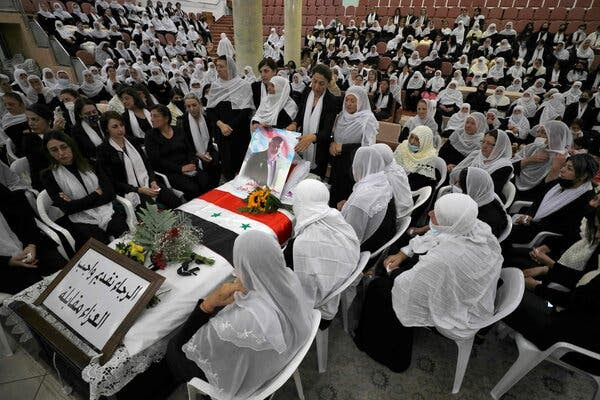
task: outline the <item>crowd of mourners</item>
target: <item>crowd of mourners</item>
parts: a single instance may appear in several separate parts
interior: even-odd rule
[[[591,323],[600,313],[599,241],[600,197],[596,195],[600,150],[600,75],[592,63],[600,48],[600,27],[588,35],[585,24],[569,35],[565,25],[550,33],[545,22],[537,32],[530,23],[519,33],[507,22],[503,30],[487,23],[477,8],[437,27],[424,10],[380,20],[375,9],[358,25],[351,19],[346,27],[334,19],[326,27],[319,19],[304,39],[302,68],[283,60],[285,37],[273,27],[264,44],[264,56],[255,75],[251,65],[238,74],[234,48],[224,33],[219,40],[215,59],[208,56],[213,41],[206,20],[190,17],[178,3],[140,5],[99,0],[93,5],[74,4],[70,13],[57,2],[51,11],[42,1],[36,18],[69,52],[90,51],[97,65],[85,69],[81,83],[72,79],[66,71],[44,68],[40,77],[17,67],[12,78],[0,74],[0,191],[0,292],[16,293],[66,265],[56,243],[40,232],[31,196],[44,191],[62,214],[53,218],[73,235],[78,250],[90,237],[108,244],[128,231],[125,211],[115,196],[125,197],[136,209],[151,203],[171,210],[237,176],[254,129],[270,127],[300,132],[294,163],[309,165],[311,176],[293,188],[294,233],[283,252],[274,237],[253,231],[241,234],[234,243],[233,260],[237,277],[202,300],[170,341],[166,356],[122,390],[159,399],[192,377],[203,377],[232,399],[250,395],[282,369],[309,336],[311,308],[321,311],[321,329],[326,329],[338,311],[339,297],[322,302],[355,272],[361,252],[374,252],[386,244],[410,216],[410,226],[383,256],[369,260],[359,290],[362,307],[352,334],[358,348],[398,373],[410,367],[413,327],[434,327],[459,339],[474,335],[491,319],[502,267],[522,268],[527,290],[519,307],[503,321],[543,350],[562,340],[599,352],[600,324]],[[404,116],[397,147],[376,142],[380,120],[390,119],[396,109]],[[567,361],[597,374],[600,367],[593,359],[572,357]],[[429,187],[433,193],[428,201],[416,208],[412,192]],[[27,160],[28,170],[10,169],[11,162]],[[526,205],[507,212],[513,197]],[[382,56],[392,60],[384,71],[378,69]],[[452,64],[450,77],[442,75],[442,63]],[[556,234],[533,240],[545,232]]]

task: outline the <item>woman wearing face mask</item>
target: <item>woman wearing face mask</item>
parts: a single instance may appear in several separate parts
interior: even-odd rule
[[[296,104],[290,97],[290,85],[288,80],[280,76],[274,76],[266,84],[267,95],[261,99],[260,104],[255,114],[252,118],[252,131],[259,127],[272,127],[280,129],[285,129],[294,119],[298,112],[298,108]]]
[[[567,158],[563,155],[554,156],[551,167],[544,184],[538,192],[535,200],[532,206],[515,216],[513,229],[507,241],[509,243],[527,243],[538,233],[542,231],[549,231],[563,235],[562,242],[569,245],[579,240],[579,224],[587,209],[587,204],[595,195],[591,181],[598,171],[598,164],[590,154],[577,154]]]
[[[75,102],[75,109],[76,123],[72,130],[72,135],[82,155],[87,159],[92,161],[96,161],[96,147],[102,143],[106,135],[102,130],[99,124],[100,114],[96,107],[96,103],[92,100],[82,97]]]
[[[533,200],[539,192],[538,186],[543,184],[544,179],[550,171],[554,158],[560,154],[564,154],[572,141],[572,137],[567,125],[559,121],[549,121],[545,123],[537,126],[531,129],[537,136],[534,142],[526,146],[517,152],[512,159],[515,177],[515,183],[517,190],[517,198],[520,200]]]
[[[456,183],[459,179],[461,171],[469,167],[476,167],[485,170],[492,178],[494,185],[494,190],[498,197],[504,201],[504,197],[502,190],[512,174],[513,168],[511,164],[512,150],[510,139],[504,131],[500,130],[494,130],[485,134],[481,143],[481,149],[471,153],[460,163],[453,168],[450,174],[449,179],[450,184]]]
[[[101,169],[96,169],[92,167],[79,151],[74,141],[67,135],[61,132],[51,131],[44,138],[44,148],[47,156],[50,161],[50,168],[45,170],[42,177],[44,186],[53,202],[54,206],[59,208],[65,215],[57,220],[59,224],[67,229],[73,234],[78,248],[84,244],[90,237],[107,244],[110,236],[119,237],[128,230],[125,213],[118,208],[113,208],[112,202],[115,197],[115,192],[110,182]]]
[[[122,115],[128,139],[141,146],[144,142],[146,134],[152,127],[150,112],[136,90],[132,88],[124,88],[119,93],[119,97],[126,111]]]
[[[130,200],[135,207],[158,203],[172,209],[181,205],[181,201],[169,188],[160,187],[148,160],[140,147],[128,140],[125,135],[125,129],[120,115],[112,110],[104,113],[100,121],[101,130],[107,133],[106,138],[97,149],[98,159],[98,165],[102,165],[103,170],[107,173],[116,193]]]
[[[475,112],[469,115],[466,119],[463,127],[454,131],[449,138],[439,150],[439,156],[445,160],[448,166],[448,171],[451,171],[453,167],[465,159],[465,157],[475,151],[480,149],[481,143],[487,128],[483,114]]]
[[[433,144],[433,139],[434,135],[431,129],[426,126],[420,125],[413,128],[407,139],[400,143],[396,149],[394,155],[396,161],[406,172],[408,176],[409,184],[412,190],[417,190],[425,186],[435,187],[436,183],[441,177],[435,167],[436,163],[437,151]]]

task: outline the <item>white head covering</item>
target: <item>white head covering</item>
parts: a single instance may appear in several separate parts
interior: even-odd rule
[[[218,77],[211,85],[208,96],[207,108],[212,108],[222,101],[229,101],[234,110],[245,109],[249,108],[254,110],[254,105],[252,99],[252,90],[249,83],[243,80],[238,76],[235,61],[227,55],[228,80],[224,80]],[[209,75],[211,66],[209,62],[209,70],[206,75]]]
[[[554,93],[549,100],[542,104],[541,108],[543,108],[543,110],[539,120],[540,124],[549,121],[554,120],[559,117],[562,118],[566,107],[565,106],[563,95],[559,93]]]
[[[520,98],[515,101],[515,104],[523,107],[524,111],[524,115],[528,118],[530,118],[534,116],[537,110],[537,106],[535,102],[534,93],[531,89],[527,89]]]
[[[410,117],[404,126],[410,131],[411,131],[418,126],[423,125],[429,127],[434,133],[437,137],[438,125],[434,118],[436,109],[436,102],[432,100],[426,99],[420,100],[421,101],[425,101],[427,105],[427,113],[425,118],[421,118],[418,114],[412,117]]]
[[[439,329],[449,330],[451,335],[458,339],[469,337],[485,323],[494,314],[494,302],[497,284],[503,259],[498,241],[493,235],[489,226],[477,219],[478,207],[475,201],[465,194],[452,193],[441,197],[436,202],[434,210],[438,225],[424,235],[412,239],[409,245],[420,253],[427,252],[419,257],[419,262],[411,269],[399,275],[395,280],[392,292],[393,309],[403,326],[434,326]]]
[[[494,189],[494,183],[489,173],[482,169],[477,167],[467,167],[466,188],[462,188],[464,192],[476,202],[479,208],[491,202],[497,198]]]
[[[446,130],[450,130],[454,131],[463,127],[466,119],[470,114],[471,107],[469,103],[463,103],[460,107],[459,111],[453,114],[450,118],[446,126]]]
[[[357,86],[353,86],[346,91],[345,96],[354,96],[357,100],[357,110],[352,114],[348,113],[345,107],[339,115],[334,131],[334,141],[339,144],[356,143],[360,142],[364,147],[375,143],[375,139],[379,126],[379,124],[371,109],[367,93],[363,87]]]
[[[444,78],[443,78],[440,70],[437,70],[432,78],[430,78],[427,84],[427,87],[431,89],[431,91],[438,93],[444,87],[445,83],[445,82]]]
[[[519,131],[519,134],[527,134],[530,129],[530,124],[524,113],[524,107],[520,105],[516,105],[513,109],[508,121],[508,125],[509,131],[513,127],[517,127]],[[517,113],[514,112],[517,111]]]
[[[420,125],[411,130],[409,135],[415,135],[419,140],[419,151],[413,153],[409,148],[409,140],[407,139],[400,144],[396,149],[394,154],[397,163],[408,173],[417,173],[425,176],[431,179],[436,179],[435,168],[437,153],[433,143],[433,132],[428,126]]]
[[[301,285],[294,272],[287,268],[279,245],[273,235],[255,230],[239,235],[234,244],[233,253],[235,272],[247,292],[234,294],[234,301],[209,320],[182,348],[187,357],[201,368],[210,384],[216,387],[223,398],[234,399],[247,398],[283,368],[296,353],[310,334],[310,312],[312,305],[305,296]]]
[[[582,92],[581,90],[582,84],[580,81],[575,81],[569,90],[563,93],[563,95],[564,101],[567,106],[573,103],[574,103],[578,102]]]
[[[220,41],[219,41],[217,49],[217,53],[219,56],[224,55],[228,57],[228,58],[232,58],[235,54],[235,50],[231,42],[227,37],[226,33],[222,32],[220,37],[221,37]]]
[[[408,179],[405,170],[398,165],[394,159],[394,155],[388,144],[381,143],[370,146],[375,148],[382,158],[385,165],[384,173],[391,187],[396,208],[396,214],[397,218],[403,217],[411,211],[414,204]]]
[[[327,303],[322,304],[322,300],[344,283],[357,267],[360,249],[360,243],[353,228],[344,219],[340,212],[328,206],[329,198],[329,192],[327,188],[322,182],[312,179],[306,179],[298,184],[294,190],[294,200],[293,207],[296,218],[295,239],[293,247],[294,271],[298,277],[308,298],[313,300],[314,306],[320,310],[323,318],[329,320],[333,318],[337,312],[339,301],[339,296]]]
[[[421,72],[417,71],[413,73],[413,74],[409,79],[407,85],[407,89],[421,89],[422,87],[426,82],[425,78],[422,76]]]
[[[478,112],[470,114],[465,120],[465,124],[468,119],[471,118],[475,120],[477,127],[475,134],[469,134],[464,130],[464,124],[462,128],[456,130],[450,135],[449,140],[452,146],[458,151],[465,156],[474,151],[480,149],[481,142],[487,129],[486,119],[484,115]]]
[[[454,80],[451,80],[446,87],[446,88],[439,93],[437,100],[439,104],[447,105],[451,105],[453,104],[460,107],[464,100],[462,94],[458,89],[458,82]]]
[[[268,94],[261,99],[258,109],[252,120],[265,125],[276,126],[279,113],[283,108],[292,120],[295,118],[298,110],[296,103],[290,98],[290,86],[288,80],[279,76],[275,76],[270,79],[270,83],[274,84],[275,94]]]
[[[103,83],[98,79],[94,75],[88,68],[83,73],[84,78],[80,87],[81,91],[89,98],[96,96],[101,92],[104,87]],[[88,82],[85,78],[86,76],[94,78],[92,83]]]

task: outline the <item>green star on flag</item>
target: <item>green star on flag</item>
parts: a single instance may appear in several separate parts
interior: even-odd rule
[[[241,226],[242,229],[245,230],[249,228],[250,228],[250,224],[248,224],[242,223]]]
[[[221,216],[221,212],[216,213],[216,212],[212,214],[211,217],[217,217]]]

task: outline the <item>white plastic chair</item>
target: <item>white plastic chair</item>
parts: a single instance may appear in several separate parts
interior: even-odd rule
[[[534,203],[530,201],[523,201],[517,200],[519,201],[514,201],[509,208],[509,214],[513,215],[511,214],[519,213],[522,208],[531,206]]]
[[[551,237],[556,237],[563,236],[560,234],[546,231],[542,231],[537,234],[529,243],[519,244],[518,243],[512,244],[512,247],[517,248],[532,248],[537,246],[541,244],[546,238]],[[509,214],[514,214],[519,213],[521,209],[525,207],[529,207],[533,203],[528,201],[514,201],[514,203],[510,206],[509,210]]]
[[[429,186],[425,186],[413,192],[412,193],[412,198],[417,197],[417,199],[414,203],[413,207],[411,211],[412,212],[417,209],[422,205],[428,200],[432,193],[432,188]]]
[[[10,168],[14,173],[18,175],[22,182],[31,187],[31,183],[30,168],[29,163],[26,157],[22,157],[17,159],[11,163]]]
[[[535,345],[523,337],[520,333],[515,333],[515,340],[519,353],[518,358],[496,385],[490,393],[492,397],[497,400],[501,397],[508,391],[522,378],[541,362],[546,360],[573,371],[590,376],[596,382],[596,390],[592,400],[600,400],[600,376],[595,375],[564,362],[559,359],[567,353],[572,352],[579,353],[594,359],[600,360],[600,354],[591,351],[569,343],[563,342],[556,343],[544,351],[539,350]]]
[[[137,223],[137,219],[135,215],[135,210],[130,200],[120,196],[116,196],[116,200],[123,205],[124,208],[126,213],[126,221],[129,228],[132,232],[134,230]]]
[[[410,224],[411,220],[410,216],[400,218],[398,225],[396,234],[387,242],[377,250],[371,254],[370,259],[374,259],[380,255],[380,254],[386,250],[400,238],[408,228]]]
[[[478,330],[491,325],[499,321],[514,311],[520,303],[522,299],[524,291],[524,280],[522,270],[515,268],[503,268],[500,277],[504,283],[498,289],[496,293],[495,306],[495,313],[490,319],[474,329],[471,336],[465,339],[459,339],[453,334],[452,330],[447,330],[440,328],[436,328],[441,334],[455,341],[458,348],[458,356],[452,393],[455,394],[459,392],[469,360],[475,336]]]
[[[441,185],[445,182],[447,175],[447,164],[444,159],[440,157],[436,157],[435,160],[435,167],[438,172],[439,172],[441,177],[436,186],[436,190],[440,188]]]
[[[8,338],[1,323],[0,324],[0,357],[9,357],[13,355],[13,351],[8,340]],[[5,299],[11,296],[10,294],[0,293],[0,304]]]
[[[10,165],[11,164],[16,160],[20,158],[15,155],[16,148],[13,141],[9,138],[7,137],[5,140],[7,154],[7,158]]]
[[[166,187],[170,189],[177,196],[181,199],[185,200],[184,197],[184,193],[181,191],[172,187],[169,180],[166,175],[163,174],[155,171],[155,175],[161,178],[163,181]]]
[[[362,277],[362,273],[369,259],[369,252],[361,252],[359,260],[356,269],[343,285],[328,295],[316,308],[318,308],[327,303],[339,295],[343,299],[345,290],[350,290],[351,286]],[[328,353],[328,332],[329,328],[322,330],[318,329],[316,336],[316,344],[319,373],[324,373],[327,367]],[[342,307],[342,316],[343,320],[346,320],[345,325],[347,325],[348,311],[349,310]]]
[[[317,310],[312,310],[311,317],[311,333],[303,345],[280,373],[275,376],[270,382],[265,384],[262,388],[247,398],[247,400],[263,400],[267,398],[272,398],[275,392],[293,375],[298,395],[301,400],[305,400],[298,368],[310,348],[315,337],[321,320],[321,313]],[[188,400],[195,400],[197,394],[204,394],[209,395],[212,399],[219,400],[224,398],[217,389],[207,382],[198,378],[193,378],[187,383],[188,395]]]
[[[507,181],[502,190],[502,194],[503,194],[505,198],[504,205],[504,210],[508,210],[513,203],[516,195],[516,189],[515,185],[511,182]]]
[[[56,207],[52,206],[52,200],[45,189],[37,197],[36,202],[37,212],[42,222],[54,230],[61,233],[66,239],[74,252],[76,249],[75,241],[70,232],[56,223],[54,221],[64,215],[62,211]]]
[[[437,191],[436,200],[436,201],[441,197],[446,194],[450,193],[452,190],[452,185],[447,185],[442,187]]]
[[[512,230],[512,220],[511,216],[507,214],[506,216],[507,220],[507,226],[506,226],[504,231],[499,235],[498,239],[499,243],[502,243],[510,234]]]

